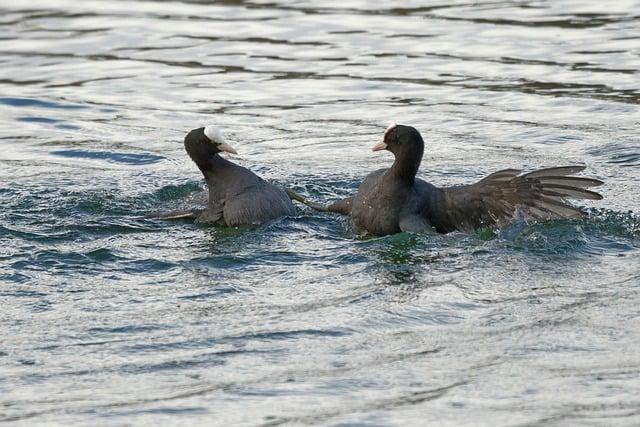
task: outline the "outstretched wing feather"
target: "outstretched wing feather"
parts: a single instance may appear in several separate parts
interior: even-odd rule
[[[603,197],[598,193],[584,188],[601,185],[602,181],[596,179],[570,176],[584,170],[585,166],[563,166],[541,169],[523,174],[517,169],[506,169],[492,174],[472,185],[442,188],[443,196],[441,203],[446,207],[437,213],[438,217],[434,222],[440,222],[445,230],[466,230],[491,225],[499,225],[512,219],[518,207],[522,207],[529,216],[538,219],[563,218],[578,218],[584,215],[580,209],[567,203],[568,199],[583,200],[581,199],[599,200]]]

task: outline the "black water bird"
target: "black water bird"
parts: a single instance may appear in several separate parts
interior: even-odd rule
[[[265,181],[248,169],[238,165],[220,156],[222,152],[237,154],[235,150],[226,142],[220,129],[214,126],[208,126],[195,129],[189,132],[184,139],[184,145],[188,154],[204,175],[208,189],[208,202],[206,208],[170,212],[159,216],[164,219],[193,218],[197,222],[234,226],[260,224],[279,217],[295,215],[295,209],[286,192],[278,187]]]
[[[431,232],[471,231],[487,227],[493,228],[503,226],[513,219],[519,208],[529,219],[579,218],[585,215],[581,210],[567,203],[566,199],[602,199],[601,195],[585,188],[601,185],[602,181],[596,179],[571,176],[584,170],[585,166],[569,166],[546,168],[523,174],[521,170],[509,169],[498,171],[473,184],[449,187],[437,187],[416,177],[423,155],[424,143],[419,132],[413,127],[393,124],[386,129],[382,141],[373,147],[373,151],[387,150],[394,154],[395,160],[390,168],[377,170],[365,177],[355,196],[344,199],[326,207],[309,201],[290,191],[291,196],[316,209],[350,215],[357,232],[381,236],[405,231],[422,233]]]

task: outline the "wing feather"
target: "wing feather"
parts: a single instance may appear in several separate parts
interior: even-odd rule
[[[528,216],[534,219],[569,218],[581,218],[584,214],[579,208],[569,204],[566,200],[601,200],[603,195],[585,188],[603,185],[602,181],[592,178],[570,176],[585,170],[585,166],[562,166],[542,169],[522,174],[520,169],[507,169],[496,172],[471,185],[441,188],[441,197],[438,201],[439,206],[431,210],[430,220],[440,231],[467,230],[488,226],[500,226],[512,219],[518,208],[522,208]]]

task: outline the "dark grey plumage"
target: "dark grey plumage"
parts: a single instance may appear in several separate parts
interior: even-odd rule
[[[520,170],[510,169],[500,171],[490,175],[475,184],[442,188],[437,187],[416,177],[423,153],[424,143],[419,132],[413,127],[397,125],[386,130],[383,142],[373,149],[386,149],[394,154],[395,160],[391,168],[378,170],[368,175],[361,184],[356,195],[339,201],[321,210],[351,215],[355,230],[381,236],[405,231],[420,232],[434,231],[445,233],[457,230],[470,231],[484,227],[499,227],[512,220],[519,206],[531,219],[570,218],[583,217],[582,211],[566,202],[567,199],[602,199],[601,195],[585,188],[601,185],[602,181],[595,179],[570,176],[585,169],[585,166],[570,166],[542,169],[523,174]]]
[[[190,131],[186,136],[184,142],[185,148],[188,154],[202,172],[207,183],[209,196],[206,208],[175,214],[171,218],[183,218],[192,217],[198,222],[212,223],[229,226],[234,226],[258,224],[283,216],[295,215],[295,208],[285,191],[265,181],[246,168],[233,163],[223,158],[218,154],[222,151],[231,151],[231,147],[208,132],[209,136],[205,133],[205,128],[200,128]],[[212,134],[220,136],[220,132],[214,129]],[[208,137],[212,136],[213,140]]]

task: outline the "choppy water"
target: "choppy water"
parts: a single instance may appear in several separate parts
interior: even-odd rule
[[[160,2],[12,0],[0,7],[0,422],[21,425],[53,423],[69,425],[282,425],[493,425],[640,424],[640,50],[640,3],[636,1],[455,1],[451,2],[281,1]],[[468,183],[500,168],[585,163],[590,175],[605,180],[604,201],[592,204],[589,219],[532,225],[517,223],[496,236],[456,234],[427,237],[403,234],[380,239],[358,240],[344,219],[299,208],[299,215],[246,231],[136,218],[142,214],[177,207],[204,187],[199,173],[182,150],[181,139],[191,128],[214,123],[226,128],[241,155],[238,161],[264,176],[319,199],[332,200],[353,192],[366,172],[391,163],[390,155],[369,152],[390,120],[418,127],[428,144],[420,176],[439,184]]]

